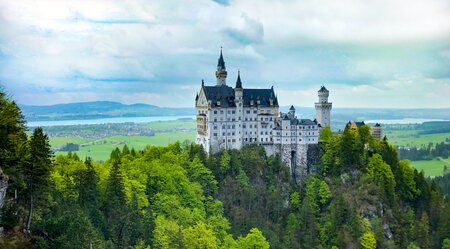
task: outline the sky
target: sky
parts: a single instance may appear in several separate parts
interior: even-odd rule
[[[37,105],[104,100],[126,103],[144,103],[170,107],[192,107],[203,78],[206,85],[214,85],[217,60],[222,46],[228,74],[227,82],[231,87],[235,85],[238,70],[240,70],[244,88],[265,88],[274,87],[281,105],[314,106],[320,86],[325,85],[330,91],[330,99],[335,107],[394,108],[450,108],[450,0],[377,0],[373,1],[355,0],[286,0],[282,1],[272,0],[90,0],[0,0],[0,84],[20,104]]]

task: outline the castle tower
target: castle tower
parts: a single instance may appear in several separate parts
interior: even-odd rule
[[[220,56],[218,60],[217,70],[216,72],[217,86],[226,86],[226,81],[227,73],[224,60],[223,57],[222,50],[221,48]]]
[[[378,140],[381,140],[382,133],[382,129],[380,124],[378,123],[377,123],[371,128],[371,132],[373,137],[374,138]]]
[[[291,120],[295,118],[295,109],[293,105],[292,104],[289,110],[288,115],[289,119],[291,119]]]
[[[235,94],[235,99],[234,99],[236,107],[236,122],[237,120],[236,129],[236,134],[244,134],[244,128],[243,130],[244,124],[244,105],[243,90],[242,83],[240,75],[240,71],[238,71],[238,75],[235,88],[234,90]],[[237,139],[236,140],[236,146],[240,149],[243,145],[243,136]]]
[[[323,127],[330,127],[330,114],[332,107],[332,103],[328,102],[329,92],[325,87],[326,86],[322,86],[318,92],[319,101],[315,103],[316,115],[316,119],[319,124]]]

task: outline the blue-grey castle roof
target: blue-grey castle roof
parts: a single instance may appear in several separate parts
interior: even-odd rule
[[[236,83],[236,87],[234,88],[238,88],[242,89],[242,82],[240,77],[240,73],[238,70],[238,77]]]
[[[321,86],[320,90],[317,92],[329,92],[326,88],[325,86]]]
[[[221,69],[225,69],[223,70],[227,69],[225,67],[225,63],[223,58],[222,49],[220,55],[220,56],[218,60],[218,64],[217,67]]]
[[[243,88],[243,106],[246,107],[254,106],[267,107],[278,107],[278,101],[273,88],[267,89],[247,89]],[[215,107],[220,106],[216,103],[219,102],[221,107],[236,107],[235,100],[235,90],[231,87],[223,85],[224,86],[202,86],[208,101],[211,101],[211,107]],[[273,105],[271,105],[271,100],[272,102]]]

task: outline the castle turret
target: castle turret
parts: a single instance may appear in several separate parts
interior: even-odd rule
[[[226,86],[226,81],[227,73],[224,60],[223,57],[222,50],[221,48],[220,56],[218,60],[217,70],[216,72],[217,86]]]
[[[291,120],[295,118],[295,109],[293,105],[292,104],[289,110],[288,115],[289,119],[291,119]]]
[[[380,124],[378,123],[377,123],[371,128],[371,132],[373,137],[374,138],[378,140],[381,140],[382,132],[382,128]]]
[[[323,86],[319,89],[318,93],[319,101],[315,103],[316,115],[317,122],[323,127],[329,127],[330,125],[330,114],[332,107],[332,103],[328,102],[329,92],[325,87],[326,86]]]

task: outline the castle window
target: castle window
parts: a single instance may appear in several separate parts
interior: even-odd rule
[[[235,111],[233,109],[232,114],[235,114]]]
[[[214,114],[217,114],[217,110],[214,110]]]
[[[256,114],[257,112],[257,110],[254,110],[253,113]]]
[[[223,136],[225,136],[225,132],[223,132]]]
[[[250,110],[247,110],[246,113],[249,114],[250,114]]]
[[[217,137],[217,133],[214,133],[213,136]]]
[[[223,114],[223,110],[220,110],[220,114]]]
[[[217,122],[217,120],[218,119],[214,118],[214,122]]]
[[[237,140],[233,139],[232,138],[232,142],[235,142]]]
[[[214,130],[217,130],[217,126],[214,126]]]

